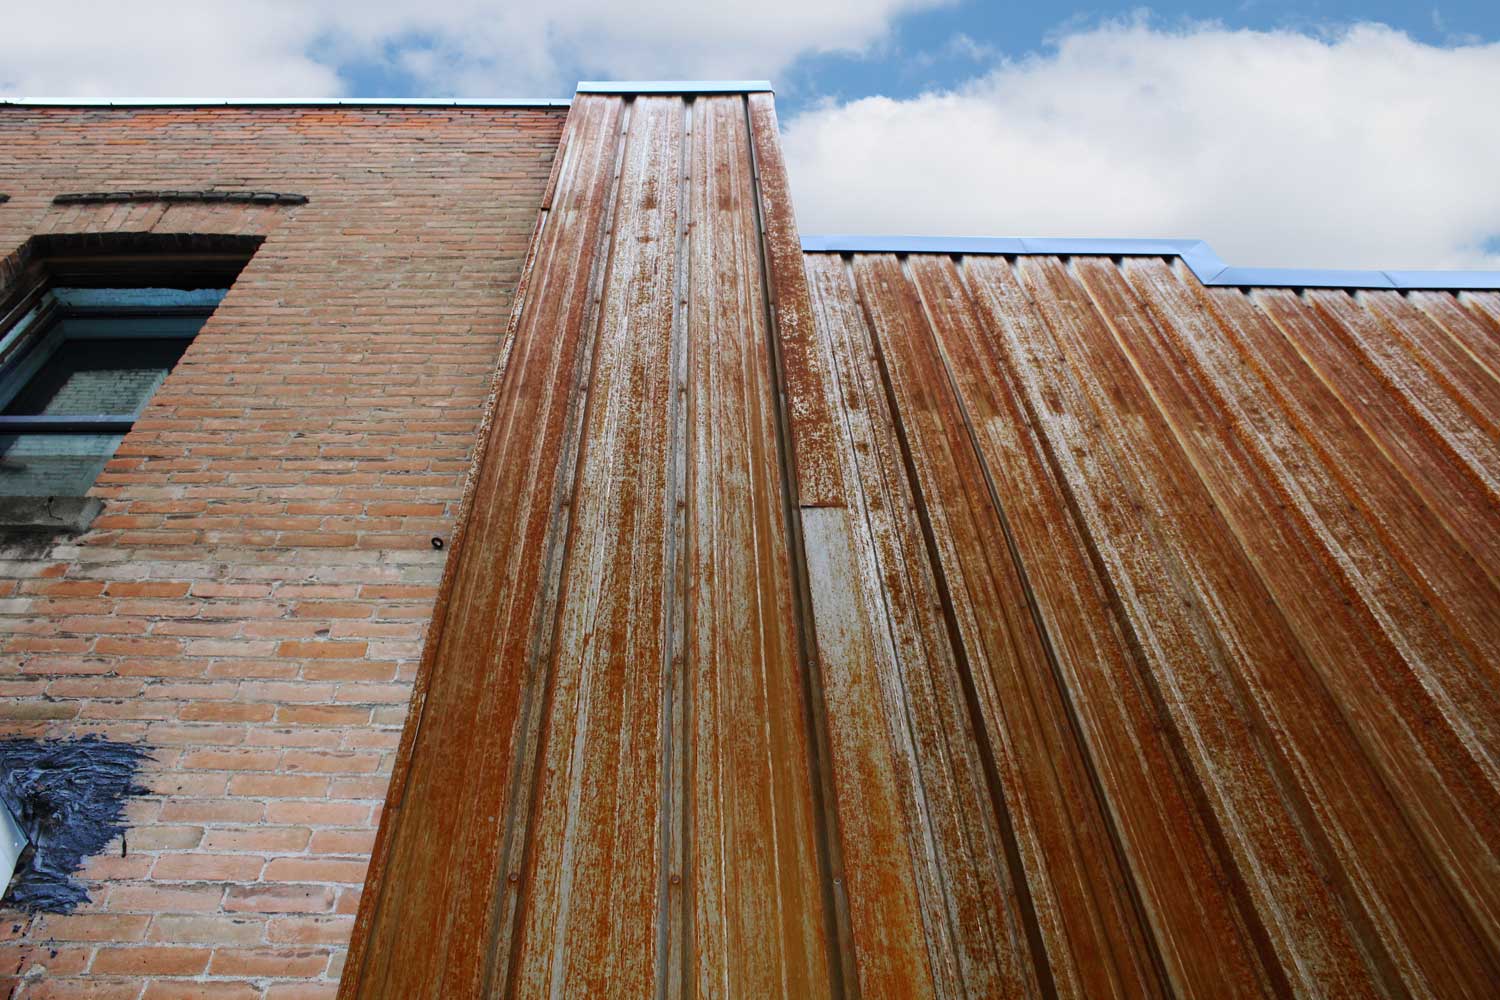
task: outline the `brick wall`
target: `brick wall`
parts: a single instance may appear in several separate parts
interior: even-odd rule
[[[0,733],[60,737],[91,733],[152,746],[148,796],[131,803],[129,836],[86,868],[94,903],[69,916],[0,914],[0,988],[21,997],[321,997],[333,995],[443,557],[429,539],[449,536],[478,417],[566,109],[0,109],[0,258],[41,232],[264,233],[266,240],[125,440],[94,490],[108,505],[86,536],[42,548],[8,543],[0,552]],[[83,190],[247,188],[309,195],[307,205],[192,204],[52,205],[53,195]]]

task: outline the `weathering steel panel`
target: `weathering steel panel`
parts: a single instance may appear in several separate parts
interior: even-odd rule
[[[344,996],[1486,996],[1500,968],[1500,299],[1492,292],[1212,287],[1183,261],[1185,243],[1118,252],[1081,246],[866,247],[798,240],[770,94],[714,91],[578,94],[543,208],[429,642],[344,982]]]

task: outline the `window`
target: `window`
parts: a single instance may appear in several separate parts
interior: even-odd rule
[[[81,497],[86,494],[136,419],[222,297],[224,289],[110,288],[50,288],[0,339],[0,497]]]

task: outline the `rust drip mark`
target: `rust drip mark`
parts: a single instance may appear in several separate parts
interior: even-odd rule
[[[1483,328],[1483,334],[1490,338],[1484,352],[1491,355],[1500,345],[1500,293],[1464,291],[1457,296],[1458,301]]]
[[[902,417],[878,325],[871,314],[862,288],[853,271],[852,260],[845,257],[846,279],[864,315],[866,326],[871,332],[871,346],[901,454],[902,463],[916,510],[927,558],[938,593],[944,624],[954,656],[963,694],[1005,854],[1010,880],[1021,908],[1024,931],[1041,994],[1053,1000],[1059,996],[1056,982],[1048,960],[1040,923],[1021,856],[1013,818],[1006,803],[1004,788],[974,682],[972,668],[958,622],[952,594],[940,557],[929,507],[918,477],[909,436]]]
[[[1413,308],[1418,309],[1449,338],[1457,351],[1462,352],[1463,357],[1458,359],[1458,363],[1476,367],[1488,377],[1490,391],[1500,387],[1500,357],[1488,331],[1484,328],[1479,318],[1466,312],[1451,292],[1417,291],[1402,296],[1403,301]]]
[[[1050,415],[1063,413],[1063,399],[1022,376],[1029,366],[1040,370],[1046,361],[1022,351],[1023,342],[1009,343],[1021,334],[1006,329],[1022,315],[1055,342],[1048,317],[1044,316],[1033,288],[1012,271],[1019,266],[1014,259],[982,265],[994,274],[971,276],[975,261],[964,261],[964,284],[973,292],[974,280],[989,282],[980,316],[995,340],[996,361],[1015,372],[1020,383],[1011,391],[1018,412],[1031,431],[1040,457],[1074,528],[1081,550],[1104,597],[1109,614],[1124,643],[1129,668],[1133,671],[1173,764],[1178,786],[1185,792],[1205,833],[1218,869],[1215,877],[1227,880],[1238,912],[1234,918],[1251,935],[1259,964],[1271,977],[1281,995],[1289,994],[1267,931],[1262,923],[1225,826],[1228,822],[1216,807],[1212,792],[1196,766],[1183,725],[1170,709],[1168,695],[1152,666],[1160,638],[1142,633],[1131,611],[1131,598],[1125,591],[1132,581],[1116,576],[1104,546],[1113,543],[1114,528],[1095,522],[1095,498],[1084,495],[1084,481],[1074,476],[1064,458],[1066,443],[1051,426]],[[1072,381],[1065,366],[1058,369],[1058,379]]]
[[[1215,497],[1269,591],[1283,604],[1290,625],[1306,637],[1309,653],[1332,698],[1340,705],[1349,728],[1365,743],[1368,733],[1381,732],[1380,746],[1366,746],[1371,765],[1386,774],[1394,796],[1404,805],[1424,800],[1434,816],[1449,811],[1449,820],[1438,824],[1451,832],[1462,828],[1463,818],[1494,814],[1496,806],[1471,800],[1495,784],[1493,762],[1449,700],[1441,703],[1421,680],[1425,659],[1401,645],[1369,598],[1364,575],[1339,555],[1344,551],[1299,486],[1278,484],[1279,460],[1212,379],[1203,386],[1200,361],[1181,359],[1187,340],[1173,323],[1176,285],[1163,270],[1127,272],[1142,314],[1156,318],[1143,327],[1156,335],[1131,336],[1120,344],[1208,489]],[[1183,426],[1194,408],[1232,415],[1228,447],[1209,450]],[[1322,568],[1310,586],[1289,586],[1277,569],[1290,562]],[[1261,494],[1260,510],[1286,510],[1286,514],[1266,520],[1244,511],[1245,495]],[[1234,488],[1228,488],[1219,458],[1255,473],[1236,478]],[[1477,867],[1487,851],[1476,842],[1461,854]],[[1404,794],[1398,794],[1403,774],[1427,774]],[[1364,665],[1356,679],[1339,668],[1348,656]],[[1090,295],[1129,294],[1102,283]],[[1446,788],[1453,801],[1428,797],[1438,788]],[[1467,798],[1467,807],[1454,814],[1454,803]],[[1429,827],[1410,817],[1419,832]],[[1149,369],[1159,372],[1156,380],[1148,381]]]
[[[981,458],[977,463],[1004,539],[1007,552],[1026,602],[1030,619],[1049,668],[1051,680],[1066,714],[1070,736],[1097,802],[1106,803],[1107,799],[1094,757],[1088,749],[1074,696],[1059,662],[1054,640],[1042,613],[1037,595],[1017,542],[1014,529],[988,463]],[[1172,993],[1171,980],[1156,936],[1150,932],[1151,923],[1113,811],[1102,807],[1098,811],[1103,820],[1119,872],[1123,875],[1135,920],[1159,985],[1166,995]],[[941,365],[971,448],[978,457],[984,453],[949,357],[936,336],[932,340],[935,354]],[[957,261],[952,269],[964,298],[964,306],[971,315],[978,315],[964,270]],[[926,299],[918,292],[930,330],[933,322]],[[902,274],[910,281],[909,265],[903,260]],[[977,709],[977,698],[972,704]]]
[[[1463,477],[1467,490],[1474,494],[1488,525],[1500,514],[1500,440],[1446,393],[1443,386],[1407,353],[1404,357],[1400,346],[1362,306],[1321,293],[1310,293],[1316,311],[1323,315],[1347,349],[1352,348],[1369,372],[1377,378],[1382,392],[1395,400],[1411,419],[1416,419],[1419,430],[1428,441],[1427,450],[1446,456],[1449,464]]]
[[[505,959],[503,996],[520,996],[525,929],[537,902],[538,837],[537,831],[545,789],[541,776],[544,755],[552,737],[556,700],[556,659],[562,646],[561,589],[573,563],[578,533],[570,527],[586,486],[585,464],[589,454],[586,430],[594,419],[594,407],[607,404],[596,393],[601,338],[607,319],[604,294],[615,276],[616,246],[624,204],[619,193],[632,131],[641,115],[632,97],[594,97],[597,101],[621,104],[618,129],[612,130],[615,143],[598,239],[599,249],[589,275],[588,300],[580,329],[585,337],[585,351],[577,369],[576,403],[568,418],[573,429],[568,438],[573,446],[565,458],[573,470],[570,489],[555,516],[561,526],[556,533],[556,573],[548,578],[554,590],[546,642],[537,655],[548,665],[543,690],[535,714],[535,735],[532,744],[531,774],[523,787],[518,787],[510,816],[522,817],[522,794],[527,802],[523,817],[524,832],[517,861],[526,887],[513,909]],[[552,950],[552,993],[559,993],[556,979],[564,968]],[[499,981],[498,969],[489,982]]]
[[[846,261],[832,254],[805,260],[819,349],[828,363],[830,410],[837,415],[843,485],[851,505],[848,511],[803,507],[806,524],[846,523],[856,555],[845,570],[861,579],[848,596],[863,610],[871,675],[861,678],[858,664],[830,690],[830,728],[841,776],[840,806],[867,796],[885,796],[891,818],[844,813],[846,834],[857,846],[849,884],[852,926],[878,943],[859,952],[859,972],[881,995],[914,993],[918,983],[937,996],[994,994],[1006,973],[996,959],[1010,950],[1009,968],[1031,983],[1032,965],[997,936],[988,908],[997,903],[1010,911],[1013,901],[1001,900],[1006,864],[993,809],[986,804],[985,779],[944,622],[920,531],[862,309],[849,282]],[[890,748],[888,788],[858,760],[866,742]],[[815,613],[831,615],[836,630],[846,616],[815,591]],[[825,560],[844,549],[827,535],[808,552]],[[839,561],[836,556],[819,570],[826,577]],[[840,593],[840,581],[829,578],[823,585]],[[860,715],[880,711],[880,720]],[[907,864],[887,855],[898,851]],[[897,947],[880,946],[884,937]]]
[[[502,947],[499,932],[490,948],[484,988],[487,995],[496,995],[495,984],[504,983],[498,996],[518,996],[523,931],[535,898],[534,870],[536,863],[536,830],[544,788],[538,777],[551,729],[556,679],[556,660],[564,621],[559,609],[562,583],[572,559],[577,532],[572,530],[572,514],[577,508],[584,481],[583,468],[586,456],[585,430],[596,402],[595,384],[599,353],[598,346],[605,320],[602,296],[612,276],[617,255],[614,250],[621,209],[619,189],[630,132],[636,118],[633,99],[595,98],[589,103],[620,104],[619,126],[611,131],[614,147],[604,204],[599,219],[603,226],[596,237],[599,247],[592,261],[580,331],[583,343],[575,371],[561,462],[572,471],[565,489],[559,492],[552,516],[555,523],[547,556],[547,615],[537,615],[539,626],[550,621],[550,627],[536,629],[533,634],[546,640],[535,647],[533,662],[545,665],[541,694],[527,718],[527,753],[520,755],[508,812],[510,828],[522,830],[517,845],[509,850],[516,870],[525,873],[510,905],[510,916]],[[504,963],[497,968],[493,965],[503,954]],[[521,761],[529,765],[521,772]]]
[[[1211,500],[1214,514],[1226,520],[1224,525],[1273,601],[1277,615],[1290,630],[1285,611],[1275,599],[1274,581],[1267,578],[1250,545],[1230,520],[1230,515],[1215,495],[1212,477],[1201,462],[1191,433],[1183,427],[1157,385],[1153,383],[1137,355],[1142,350],[1129,330],[1122,326],[1122,317],[1151,316],[1150,323],[1158,328],[1164,321],[1145,301],[1132,301],[1130,313],[1111,308],[1097,287],[1080,269],[1090,272],[1088,258],[1068,261],[1067,276],[1081,290],[1097,320],[1109,334],[1121,359],[1133,377],[1133,385],[1146,401],[1191,470],[1197,484]],[[1398,981],[1389,958],[1358,904],[1350,902],[1345,911],[1357,931],[1357,937],[1385,987],[1389,989]],[[1214,386],[1209,389],[1215,413],[1232,414],[1234,410]],[[1305,817],[1304,830],[1314,838],[1311,805],[1299,804],[1296,811]],[[1246,686],[1243,691],[1242,713],[1255,713],[1253,697]],[[1322,862],[1326,871],[1342,871],[1331,855]],[[1117,275],[1122,267],[1113,264],[1097,268],[1103,274]],[[1314,662],[1293,629],[1294,639],[1309,662]],[[1279,760],[1279,752],[1268,740],[1265,753]],[[1274,972],[1281,972],[1281,963],[1272,961],[1266,967]],[[1320,681],[1324,696],[1335,701],[1331,691]],[[1256,730],[1270,732],[1266,723],[1259,722]],[[1323,572],[1335,572],[1333,566],[1320,566]],[[1244,433],[1242,428],[1235,427],[1236,436]],[[1296,782],[1289,774],[1283,780]],[[1236,678],[1236,688],[1244,683]],[[1269,951],[1269,937],[1264,944]]]
[[[1168,319],[1160,315],[1156,337],[1146,319],[1139,335],[1115,331],[1122,347],[1210,493],[1214,495],[1250,561],[1306,652],[1317,682],[1362,751],[1367,769],[1383,784],[1427,860],[1447,884],[1454,902],[1467,899],[1480,928],[1493,922],[1493,896],[1484,873],[1496,871],[1486,817],[1495,815],[1492,784],[1475,751],[1462,743],[1458,724],[1439,710],[1415,674],[1422,661],[1402,652],[1357,592],[1363,579],[1333,559],[1338,548],[1312,510],[1293,504],[1285,514],[1265,520],[1258,512],[1275,508],[1272,458],[1262,453],[1263,440],[1234,421],[1228,430],[1238,438],[1211,449],[1184,430],[1178,413],[1206,405],[1214,412],[1234,412],[1213,388],[1207,403],[1193,397],[1195,380],[1180,381],[1170,376],[1181,364],[1163,356]],[[1173,301],[1170,286],[1150,287],[1153,313],[1168,309]],[[1315,567],[1311,583],[1294,582],[1279,571],[1289,565]],[[1096,295],[1128,295],[1101,282]],[[1156,385],[1146,380],[1148,368],[1159,373]]]
[[[1295,780],[1293,792],[1322,807],[1329,834],[1347,868],[1362,878],[1370,905],[1388,919],[1391,933],[1406,943],[1414,969],[1420,956],[1442,953],[1447,959],[1441,972],[1451,984],[1490,962],[1463,924],[1465,914],[1448,914],[1421,839],[1404,823],[1389,823],[1389,816],[1405,810],[1362,749],[1339,702],[1320,675],[1306,633],[1299,633],[1255,573],[1253,561],[1173,436],[1168,419],[1133,372],[1115,340],[1116,325],[1134,315],[1122,306],[1105,309],[1094,303],[1075,275],[1058,265],[1034,268],[1053,295],[1071,305],[1073,321],[1061,330],[1078,369],[1086,375],[1095,412],[1109,424],[1149,508],[1161,512],[1155,524],[1185,583],[1201,594],[1206,627],[1230,656],[1228,678],[1240,691],[1245,714],[1270,735],[1270,751]],[[1389,861],[1380,872],[1359,860],[1377,856]],[[1437,963],[1431,963],[1422,974],[1438,973]]]
[[[1355,300],[1366,312],[1377,317],[1390,339],[1383,345],[1385,353],[1398,356],[1405,365],[1418,364],[1429,380],[1428,391],[1439,385],[1468,419],[1480,425],[1487,440],[1500,439],[1500,395],[1493,371],[1466,351],[1461,341],[1403,294],[1389,291],[1361,291]]]
[[[1295,615],[1299,604],[1319,594],[1327,613],[1314,615],[1317,632],[1345,633],[1332,657],[1326,648],[1316,662],[1334,677],[1324,685],[1348,702],[1349,680],[1338,681],[1339,663],[1346,657],[1365,662],[1353,686],[1387,694],[1390,707],[1404,714],[1435,693],[1413,690],[1419,672],[1457,651],[1442,624],[1434,623],[1442,637],[1416,636],[1417,648],[1399,641],[1403,631],[1435,611],[1394,565],[1392,555],[1371,539],[1381,537],[1345,485],[1334,480],[1335,467],[1347,462],[1358,469],[1358,455],[1347,453],[1330,459],[1302,440],[1289,415],[1283,415],[1262,371],[1249,369],[1231,333],[1233,325],[1166,266],[1132,265],[1124,272],[1130,287],[1156,322],[1157,336],[1136,338],[1129,356],[1144,380],[1149,367],[1161,375],[1160,407],[1170,417],[1173,400],[1182,408],[1185,388],[1200,395],[1196,406],[1229,416],[1228,426],[1239,443],[1206,447],[1189,432],[1191,417],[1169,421],[1201,476],[1246,537],[1244,546],[1269,591]],[[1305,566],[1325,565],[1309,582],[1278,586],[1273,562],[1264,561],[1286,546],[1285,533],[1291,531],[1301,538],[1305,549],[1296,561]],[[1400,976],[1363,910],[1353,907],[1350,918],[1385,986],[1394,992]],[[1215,459],[1232,457],[1238,452],[1253,457],[1259,476],[1233,476],[1231,489]],[[1233,515],[1244,493],[1277,490],[1260,505],[1276,514],[1269,519]],[[1387,740],[1402,726],[1360,725],[1351,717],[1350,728],[1357,734],[1379,730]],[[1391,697],[1392,672],[1410,668],[1406,689]],[[1474,664],[1464,659],[1449,668],[1464,676],[1474,671]],[[1456,709],[1446,712],[1445,725],[1458,727],[1463,716]],[[1240,336],[1260,320],[1241,313]],[[1420,726],[1441,741],[1431,715]],[[1371,747],[1365,753],[1377,772],[1383,765]],[[1309,619],[1305,610],[1299,617],[1305,630]]]
[[[1279,290],[1255,290],[1250,299],[1298,353],[1304,365],[1338,400],[1394,468],[1398,469],[1455,537],[1468,548],[1493,581],[1500,585],[1500,536],[1490,528],[1499,508],[1492,493],[1452,450],[1451,442],[1438,433],[1404,393],[1383,379],[1381,372],[1369,368],[1334,317],[1307,301]]]
[[[798,635],[797,655],[802,677],[811,771],[816,778],[812,787],[819,865],[826,876],[821,883],[827,939],[835,944],[837,960],[828,963],[831,996],[859,1000],[859,986],[847,896],[842,885],[843,864],[840,829],[831,768],[831,752],[820,666],[817,659],[808,566],[798,498],[800,494],[787,391],[787,370],[781,350],[782,330],[773,281],[778,271],[772,253],[764,195],[764,172],[768,169],[780,171],[780,162],[762,165],[751,104],[755,97],[745,98],[745,119],[753,174],[757,181],[753,201],[756,229],[761,235],[762,302],[767,317],[766,330],[771,365],[770,383],[775,389],[774,415],[789,563],[793,579],[793,613]],[[788,234],[788,245],[797,248],[795,261],[781,263],[802,271],[800,244],[794,231]],[[803,301],[802,314],[810,318],[810,303]],[[774,109],[767,127],[775,135]],[[788,215],[785,225],[789,228],[796,226]]]
[[[672,376],[667,414],[670,438],[665,519],[667,526],[667,588],[663,608],[662,746],[660,752],[662,814],[658,894],[656,996],[661,999],[682,997],[690,976],[689,887],[681,888],[686,864],[689,779],[685,764],[686,748],[690,741],[684,691],[686,574],[687,570],[686,536],[689,405],[686,395],[689,343],[687,331],[690,317],[689,273],[693,219],[690,192],[694,162],[691,153],[694,123],[694,100],[690,97],[683,101],[679,157],[677,250],[669,367]]]
[[[1345,497],[1417,590],[1408,598],[1396,598],[1394,616],[1399,620],[1404,609],[1435,612],[1468,656],[1470,666],[1455,672],[1454,687],[1487,699],[1497,697],[1496,673],[1500,668],[1500,624],[1492,610],[1500,605],[1500,594],[1477,563],[1442,526],[1397,470],[1370,448],[1362,430],[1315,378],[1303,378],[1302,391],[1290,395],[1282,383],[1296,384],[1288,370],[1277,366],[1276,354],[1265,354],[1269,346],[1283,345],[1282,364],[1296,356],[1242,292],[1231,290],[1232,295],[1197,289],[1197,297],[1235,351],[1233,366],[1244,366],[1266,393],[1267,404],[1259,412],[1278,415],[1287,422],[1287,434],[1305,441],[1310,458],[1332,482],[1333,495]],[[1473,710],[1474,718],[1500,720],[1500,712]],[[1444,641],[1441,626],[1432,632],[1439,644]]]

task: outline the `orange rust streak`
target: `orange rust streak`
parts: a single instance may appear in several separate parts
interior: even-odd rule
[[[548,548],[556,541],[554,506],[570,487],[567,435],[575,368],[586,347],[582,330],[588,277],[598,248],[592,234],[605,202],[620,108],[604,102],[586,101],[574,106],[568,162],[558,164],[564,194],[536,239],[540,246],[508,340],[474,490],[434,622],[400,755],[411,764],[394,777],[368,892],[342,990],[343,996],[443,996],[445,969],[464,992],[477,990],[493,935],[502,933],[489,909],[500,883],[506,802],[524,743],[522,697],[537,686],[532,648],[536,630],[547,625],[541,610]]]
[[[690,183],[692,214],[687,297],[687,579],[685,618],[687,655],[689,830],[687,852],[695,993],[700,996],[826,996],[830,987],[820,868],[815,837],[812,764],[805,719],[775,413],[775,399],[745,103],[737,98],[699,98],[693,105]]]
[[[1323,311],[1316,311],[1288,292],[1276,290],[1255,291],[1251,300],[1260,307],[1374,442],[1454,535],[1469,551],[1492,581],[1500,586],[1500,533],[1492,529],[1500,518],[1500,503],[1475,476],[1472,468],[1463,461],[1402,394],[1370,370]],[[1500,476],[1500,467],[1490,471],[1490,476]]]
[[[641,98],[633,106],[622,162],[610,264],[600,308],[599,330],[559,607],[552,686],[543,718],[542,752],[526,874],[528,893],[516,944],[515,988],[520,994],[564,996],[649,995],[656,981],[660,882],[662,691],[664,667],[665,597],[670,581],[666,528],[670,498],[672,307],[675,285],[682,107],[677,99]]]
[[[1052,977],[1062,995],[1135,996],[1160,992],[1154,961],[1144,939],[1084,764],[1007,546],[1003,512],[994,507],[983,468],[966,430],[966,416],[952,390],[937,345],[966,322],[966,303],[951,271],[932,259],[911,261],[911,282],[894,259],[871,256],[855,261],[854,273],[873,322],[908,445],[976,697],[979,719],[995,758],[1000,784]]]
[[[766,256],[783,366],[783,379],[792,440],[798,503],[802,506],[843,506],[837,446],[837,421],[824,388],[831,383],[827,357],[820,350],[810,305],[802,252],[794,223],[790,193],[778,138],[774,104],[768,94],[753,94],[748,99],[759,175],[761,208],[767,220],[784,219],[786,224],[766,226]]]
[[[1120,623],[1141,661],[1143,677],[1164,726],[1188,762],[1217,839],[1254,917],[1251,928],[1264,935],[1280,961],[1266,970],[1334,996],[1359,996],[1371,992],[1371,978],[1360,957],[1363,948],[1341,919],[1342,902],[1329,888],[1335,870],[1321,841],[1306,844],[1310,810],[1290,792],[1288,775],[1266,743],[1263,726],[1250,724],[1247,700],[1232,674],[1236,646],[1223,643],[1214,625],[1204,621],[1204,602],[1183,564],[1182,518],[1163,510],[1151,454],[1161,445],[1135,446],[1121,421],[1140,419],[1118,399],[1097,410],[1086,370],[1063,352],[1063,344],[1096,320],[1064,282],[1058,291],[1040,282],[1042,276],[1063,283],[1055,262],[1025,262],[1027,286],[1003,260],[967,260],[966,271],[1004,369],[1014,381],[1080,521],[1090,553],[1110,591]],[[1260,992],[1250,983],[1242,984],[1241,992]]]
[[[947,260],[914,259],[909,265],[934,316],[933,330],[984,466],[982,471],[1004,515],[1056,665],[1050,679],[1076,716],[1083,762],[1102,793],[1127,871],[1147,924],[1137,932],[1154,944],[1171,987],[1190,995],[1204,990],[1254,992],[1260,988],[1254,945],[1237,924],[1234,901],[1221,887],[1223,877],[1176,777],[1167,746],[1155,736],[1151,708],[1109,618],[1109,612],[1039,442],[1031,431],[1009,374],[1000,367],[988,323],[998,318],[977,307],[959,271]],[[984,536],[1002,559],[1007,541],[998,526]],[[965,476],[943,487],[951,494],[964,488]],[[1107,858],[1115,849],[1107,842],[1094,848]],[[1146,940],[1131,944],[1147,958]],[[974,558],[949,551],[949,558]],[[1103,815],[1092,821],[1103,828]]]
[[[1167,262],[801,254],[769,94],[687,97],[578,96],[542,209],[412,704],[340,996],[1047,996],[1484,995],[1500,976],[1500,392],[1500,295],[1208,290]]]
[[[1404,349],[1486,434],[1492,440],[1500,436],[1500,384],[1492,367],[1496,361],[1493,351],[1472,356],[1465,348],[1465,343],[1474,343],[1473,338],[1463,336],[1474,331],[1456,307],[1448,316],[1447,331],[1417,305],[1424,301],[1437,305],[1443,301],[1451,302],[1451,298],[1430,293],[1413,293],[1412,300],[1395,291],[1359,292],[1358,302],[1368,312],[1380,318],[1392,341]]]
[[[872,359],[873,344],[841,260],[811,257],[807,265],[818,329],[833,382],[826,387],[832,409],[842,415],[842,492],[852,500],[850,509],[803,509],[821,666],[827,679],[829,722],[860,989],[871,995],[996,996],[1034,994],[1038,987],[1027,960],[1028,949],[980,749],[971,737],[966,696],[947,632],[881,377]]]
[[[1400,336],[1393,336],[1389,326],[1379,321],[1377,315],[1361,307],[1365,293],[1351,294],[1318,290],[1305,293],[1308,303],[1328,321],[1345,345],[1377,377],[1395,399],[1417,416],[1440,444],[1483,489],[1492,503],[1500,503],[1500,439],[1461,391],[1449,392],[1452,387],[1428,368],[1438,368],[1438,357],[1419,359],[1403,348]],[[1405,330],[1412,334],[1412,323]]]
[[[1186,346],[1191,341],[1200,346],[1213,338],[1212,330],[1194,324],[1178,285],[1162,263],[1129,263],[1123,268],[1142,297],[1134,299],[1119,269],[1109,262],[1082,259],[1074,264],[1082,281],[1112,324],[1112,331],[1282,613],[1371,765],[1382,777],[1411,826],[1483,935],[1492,934],[1500,872],[1490,844],[1500,843],[1494,824],[1499,815],[1490,757],[1467,744],[1448,723],[1417,675],[1427,665],[1401,651],[1358,595],[1335,549],[1316,530],[1303,506],[1288,504],[1278,487],[1264,439],[1235,418],[1234,405],[1202,377]],[[1166,328],[1150,321],[1157,311],[1178,323]],[[1463,909],[1449,900],[1444,909]]]
[[[1235,353],[1223,365],[1246,368],[1264,387],[1267,397],[1263,407],[1250,411],[1271,423],[1265,433],[1271,441],[1293,448],[1296,434],[1308,443],[1312,454],[1286,463],[1297,477],[1332,478],[1362,517],[1368,530],[1386,546],[1424,596],[1401,601],[1392,616],[1408,627],[1407,611],[1418,621],[1426,618],[1420,605],[1427,600],[1448,627],[1451,638],[1477,668],[1471,677],[1453,679],[1456,689],[1468,684],[1486,688],[1484,692],[1454,698],[1489,697],[1500,687],[1500,617],[1493,613],[1500,604],[1500,590],[1372,441],[1336,396],[1308,369],[1293,347],[1243,293],[1235,289],[1205,289],[1193,283],[1198,299],[1217,322]],[[1477,711],[1492,728],[1496,723],[1495,715]],[[1277,416],[1284,416],[1290,428],[1278,429]]]
[[[1443,890],[1414,830],[1397,819],[1402,805],[1376,772],[1307,653],[1253,571],[1219,511],[1103,321],[1135,318],[1129,307],[1106,302],[1097,313],[1073,274],[1053,259],[1028,259],[1020,266],[1041,297],[1067,308],[1067,320],[1054,327],[1089,391],[1096,414],[1117,440],[1121,456],[1136,469],[1144,503],[1157,516],[1158,544],[1177,553],[1178,571],[1197,594],[1188,598],[1193,609],[1202,608],[1207,624],[1226,655],[1225,665],[1247,702],[1244,712],[1266,728],[1280,761],[1317,818],[1339,863],[1393,951],[1404,974],[1426,987],[1460,996],[1494,973],[1482,943]]]

